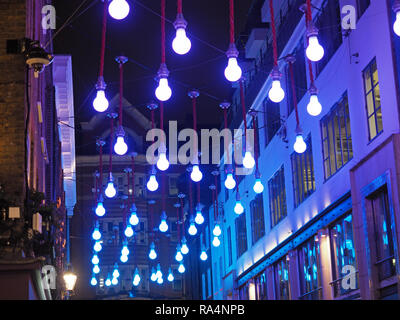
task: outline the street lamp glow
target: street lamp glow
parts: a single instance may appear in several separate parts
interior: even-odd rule
[[[73,291],[77,280],[77,275],[71,272],[72,271],[67,271],[69,272],[64,273],[63,277],[65,282],[66,290],[71,291]]]
[[[254,192],[258,194],[262,193],[264,191],[264,187],[262,183],[261,184],[261,179],[257,178],[253,187]]]
[[[192,236],[196,235],[197,233],[197,229],[194,223],[195,222],[191,222],[190,226],[188,230],[188,233]]]
[[[139,221],[139,219],[136,212],[134,210],[133,213],[132,211],[129,219],[129,223],[134,226],[138,225]]]
[[[270,88],[269,94],[268,94],[271,101],[276,103],[280,103],[284,98],[285,97],[285,93],[281,86],[281,83],[279,79],[275,79],[277,80],[273,80],[271,90]]]
[[[98,90],[97,93],[96,97],[93,102],[93,105],[94,109],[98,112],[103,112],[107,110],[109,106],[109,103],[105,95],[105,91],[103,90]]]
[[[184,263],[181,263],[178,268],[178,272],[182,274],[182,273],[186,272],[184,271],[186,270],[184,265],[182,264]]]
[[[213,239],[212,243],[214,247],[219,247],[221,243],[218,237],[216,235]]]
[[[126,154],[128,150],[128,147],[125,141],[124,136],[119,136],[118,135],[116,144],[114,146],[114,150],[116,154],[121,155],[121,156]]]
[[[244,208],[240,200],[238,200],[238,202],[237,200],[234,208],[234,212],[238,215],[242,214],[244,212]]]
[[[191,173],[191,177],[192,181],[197,182],[201,181],[203,177],[203,175],[201,171],[200,170],[198,165],[194,165]]]
[[[204,223],[204,218],[201,211],[197,211],[196,213],[195,220],[196,224],[200,225]]]
[[[128,238],[132,237],[134,233],[132,226],[129,224],[128,224],[124,232],[125,236]]]
[[[172,44],[173,49],[176,53],[180,55],[184,55],[190,51],[191,47],[191,42],[189,38],[187,37],[185,28],[177,28],[176,31],[176,36],[173,41]]]
[[[233,179],[233,175],[232,173],[228,173],[225,181],[225,187],[230,190],[234,188],[235,188],[236,184],[236,182],[234,178]]]
[[[157,254],[155,250],[155,246],[153,241],[150,246],[149,258],[152,260],[153,260],[157,258]]]
[[[99,263],[99,258],[97,254],[94,254],[91,261],[93,265],[98,265]]]
[[[324,54],[324,48],[320,45],[317,35],[313,35],[308,38],[309,40],[309,44],[306,50],[306,54],[309,60],[316,62],[320,61],[323,58]]]
[[[156,179],[156,178],[155,174],[152,174],[149,179],[147,183],[147,189],[152,192],[156,191],[158,189],[159,185]]]
[[[169,88],[168,79],[166,78],[160,78],[159,82],[159,86],[157,88],[155,92],[155,94],[158,100],[162,101],[166,101],[169,100],[172,94],[172,91],[170,87]]]
[[[100,217],[103,217],[105,215],[106,211],[105,209],[102,201],[99,201],[97,204],[97,206],[95,210],[96,215]]]
[[[224,73],[227,80],[231,82],[235,82],[239,80],[242,76],[242,70],[238,64],[237,59],[238,58],[232,57],[230,58],[229,58],[227,67],[226,68]]]
[[[96,241],[93,248],[95,252],[100,252],[102,250],[102,246],[101,241]]]
[[[294,145],[294,151],[300,154],[305,152],[307,148],[307,147],[306,143],[305,143],[302,135],[300,134],[296,136],[296,141]]]
[[[248,169],[252,169],[255,165],[255,161],[251,153],[252,152],[246,151],[245,155],[243,159],[243,166]]]
[[[101,234],[98,227],[96,227],[93,232],[92,235],[92,239],[96,241],[101,239]]]
[[[203,261],[206,261],[208,257],[207,253],[203,250],[200,255],[200,259]]]
[[[213,235],[217,237],[219,237],[222,233],[222,231],[219,225],[220,224],[216,224],[213,230]]]
[[[322,106],[318,99],[318,98],[317,94],[313,94],[310,96],[310,100],[307,106],[307,112],[312,116],[317,116],[321,113],[322,109]]]
[[[107,187],[105,191],[105,195],[109,198],[114,198],[116,194],[116,190],[114,186],[114,184],[111,176],[109,183],[108,181],[108,183]]]
[[[111,17],[117,20],[122,20],[127,17],[130,11],[130,7],[127,1],[125,0],[113,0],[110,4],[108,9]]]
[[[157,162],[157,168],[162,171],[166,171],[169,167],[169,162],[166,156],[166,151],[161,151],[159,155],[159,158]]]
[[[160,232],[166,233],[164,232],[168,231],[168,225],[166,221],[167,219],[166,213],[164,211],[161,216],[161,221],[159,227]]]
[[[98,265],[95,265],[92,270],[94,274],[98,274],[100,271],[100,269]]]

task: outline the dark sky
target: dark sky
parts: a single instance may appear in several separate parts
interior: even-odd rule
[[[188,88],[198,88],[202,93],[198,101],[198,118],[199,125],[211,126],[220,124],[221,113],[218,107],[219,102],[230,97],[231,85],[224,77],[223,72],[227,61],[224,53],[229,45],[229,29],[228,22],[229,0],[185,0],[183,4],[184,15],[189,24],[187,31],[191,33],[192,49],[186,56],[179,56],[172,51],[171,43],[176,33],[171,23],[166,22],[166,33],[167,65],[170,71],[170,85],[173,91],[173,96],[165,105],[165,120],[178,120],[180,126],[191,126],[191,103],[187,95]],[[110,100],[118,90],[118,67],[114,59],[118,55],[125,55],[132,60],[125,65],[125,97],[143,113],[147,114],[146,104],[155,99],[154,92],[156,85],[154,79],[160,64],[160,19],[157,15],[160,11],[160,0],[141,0],[136,2],[127,18],[121,22],[108,17],[107,42],[105,65],[105,80],[108,84],[107,95]],[[95,113],[91,105],[95,94],[94,87],[98,76],[101,35],[101,27],[103,6],[100,0],[88,0],[72,21],[54,40],[55,54],[72,54],[73,63],[76,124],[89,118]],[[57,13],[57,29],[61,26],[83,0],[54,0]],[[236,34],[243,30],[252,0],[236,0]],[[176,0],[167,0],[167,20],[176,20]]]

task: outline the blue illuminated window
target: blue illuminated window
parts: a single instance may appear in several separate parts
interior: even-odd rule
[[[228,266],[231,266],[232,264],[232,240],[231,227],[229,226],[227,230],[228,246]]]
[[[265,235],[264,211],[263,200],[263,196],[259,193],[254,200],[250,202],[251,219],[252,239],[252,244],[256,243],[259,239]]]
[[[236,227],[236,236],[237,254],[237,258],[239,258],[243,253],[247,251],[247,236],[246,221],[246,217],[245,213],[243,213],[238,217],[237,217],[235,221]]]
[[[278,261],[274,264],[274,276],[275,288],[276,300],[289,300],[290,298],[290,291],[289,268],[289,263],[288,256],[284,256],[283,258]]]

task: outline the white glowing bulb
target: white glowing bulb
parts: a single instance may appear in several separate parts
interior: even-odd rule
[[[156,179],[156,177],[153,173],[153,175],[151,175],[147,183],[147,188],[148,190],[153,192],[157,190],[159,186],[159,185]]]
[[[316,62],[320,61],[323,58],[324,54],[324,48],[319,44],[318,37],[316,36],[310,36],[309,39],[309,44],[306,50],[306,54],[309,60]]]
[[[163,212],[161,216],[161,221],[159,227],[160,232],[166,232],[168,229],[168,225],[166,221],[167,217],[165,212]]]
[[[121,255],[123,255],[128,256],[130,252],[127,246],[128,245],[124,245],[121,251]]]
[[[234,208],[234,212],[239,215],[243,213],[244,212],[244,208],[241,202],[242,201],[237,201]]]
[[[129,224],[126,228],[124,233],[126,237],[130,238],[131,237],[133,236],[134,232],[132,226]]]
[[[141,280],[141,278],[137,269],[136,269],[133,280],[133,284],[134,286],[138,286]]]
[[[95,265],[93,268],[93,273],[98,274],[100,271],[100,269],[98,265]]]
[[[234,179],[232,174],[230,173],[228,173],[225,182],[225,187],[230,190],[234,188],[235,188],[236,184],[236,181]]]
[[[91,284],[92,286],[96,286],[97,284],[97,279],[93,276],[91,280]]]
[[[155,282],[157,279],[156,273],[154,271],[154,269],[151,275],[151,281]]]
[[[197,182],[201,181],[203,177],[203,175],[201,171],[200,170],[198,165],[194,165],[191,173],[191,177],[192,181]]]
[[[188,254],[189,250],[189,249],[186,243],[183,243],[181,249],[181,253],[185,255]]]
[[[162,283],[163,285],[163,278],[162,277],[158,277],[157,282],[157,283],[161,285]]]
[[[201,252],[200,259],[203,261],[207,260],[208,256],[206,252],[204,250]]]
[[[213,242],[212,243],[214,247],[219,247],[221,243],[218,237],[216,235],[213,239]]]
[[[228,61],[228,65],[225,70],[225,76],[227,80],[231,82],[235,82],[239,80],[240,79],[242,75],[242,71],[239,65],[238,66],[237,58],[233,57],[230,57]]]
[[[393,29],[396,34],[396,35],[400,36],[400,12],[399,10],[396,14],[396,18],[395,22],[393,26]]]
[[[118,284],[118,278],[116,278],[114,277],[111,282],[113,284],[111,285],[115,285],[114,286]]]
[[[126,263],[128,260],[128,256],[126,255],[121,255],[120,260],[122,263]]]
[[[100,241],[96,241],[93,248],[95,252],[100,252],[102,250],[102,246]]]
[[[170,87],[169,88],[168,79],[166,78],[160,78],[159,82],[159,86],[157,88],[155,92],[155,94],[158,100],[162,101],[166,101],[169,100],[172,94],[172,91]]]
[[[158,263],[157,267],[157,271],[156,274],[157,278],[162,278],[163,275],[162,274],[160,265]]]
[[[109,181],[107,187],[105,191],[105,195],[109,198],[111,198],[115,197],[116,193],[116,189],[115,189],[113,181]]]
[[[191,42],[189,38],[187,37],[185,28],[178,28],[176,31],[176,36],[173,41],[172,44],[173,50],[178,54],[183,55],[189,52],[191,48]]]
[[[245,157],[243,159],[243,166],[248,169],[252,169],[255,165],[255,161],[251,153],[252,152],[246,151],[245,153]]]
[[[162,171],[166,171],[169,167],[169,162],[166,156],[166,152],[160,152],[158,161],[157,162],[157,168]]]
[[[92,239],[97,241],[98,240],[102,239],[101,238],[101,234],[98,228],[95,228],[92,234]]]
[[[136,212],[132,212],[130,217],[129,219],[129,223],[134,226],[138,225],[139,221],[139,219]]]
[[[92,258],[91,262],[92,262],[93,265],[95,265],[99,264],[99,258],[97,254],[95,254]]]
[[[96,97],[93,102],[93,105],[94,109],[98,112],[103,112],[107,110],[109,106],[109,103],[105,95],[105,91],[103,90],[98,90],[97,93]]]
[[[308,105],[307,106],[307,112],[312,116],[317,116],[321,113],[322,109],[322,105],[320,103],[316,94],[314,94],[310,96],[310,100]]]
[[[285,93],[282,88],[280,80],[273,80],[272,85],[272,86],[269,92],[269,96],[270,100],[276,103],[280,103],[284,98],[285,97]]]
[[[183,264],[184,263],[181,263],[178,268],[178,272],[181,273],[181,274],[185,272],[185,268]]]
[[[100,217],[104,216],[106,212],[106,211],[102,202],[98,202],[97,206],[95,210],[96,215]]]
[[[264,191],[264,187],[263,184],[262,184],[260,179],[256,179],[256,181],[253,187],[254,192],[258,194],[262,193]]]
[[[197,234],[197,229],[193,222],[190,224],[189,230],[188,228],[188,233],[193,236]]]
[[[200,225],[204,223],[204,218],[201,212],[199,211],[196,212],[195,220],[196,224]]]
[[[306,143],[305,143],[302,135],[297,135],[296,137],[296,141],[294,145],[294,150],[298,153],[300,154],[305,152],[307,148],[307,147]]]
[[[110,4],[108,9],[111,17],[117,20],[121,20],[127,17],[130,11],[130,7],[127,1],[125,0],[113,0]]]
[[[167,280],[168,278],[169,283],[170,282],[174,281],[174,277],[171,271],[171,269],[169,273]]]
[[[181,252],[179,250],[176,254],[175,259],[176,261],[181,262],[183,260],[183,256]]]
[[[110,278],[108,277],[105,282],[105,284],[107,287],[111,286],[112,283]]]
[[[119,269],[114,269],[113,274],[112,274],[114,278],[118,278],[120,275],[119,271],[117,270]]]
[[[218,224],[216,225],[215,226],[213,230],[213,235],[217,237],[219,237],[222,233],[222,231],[219,225]]]
[[[128,150],[128,148],[127,144],[126,144],[123,136],[119,136],[118,135],[116,144],[114,146],[114,150],[116,154],[121,155],[121,156],[126,154]]]
[[[151,243],[150,248],[149,257],[152,261],[153,260],[157,258],[157,254],[155,250],[155,246],[154,243]]]

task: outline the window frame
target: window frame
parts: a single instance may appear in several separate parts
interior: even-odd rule
[[[284,165],[282,165],[275,173],[268,182],[269,200],[270,217],[271,229],[280,223],[287,215],[287,204],[285,182]],[[279,191],[275,193],[276,189],[272,184],[275,183],[275,179],[279,184]],[[279,205],[279,216],[275,211]],[[281,198],[278,197],[281,196]]]

